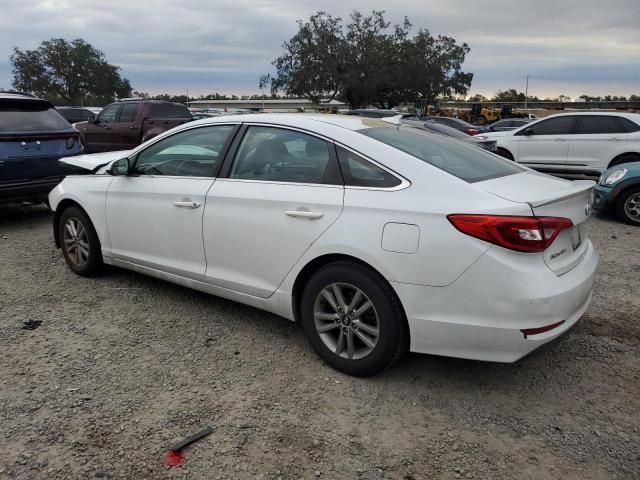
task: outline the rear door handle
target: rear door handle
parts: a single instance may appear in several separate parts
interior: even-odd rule
[[[562,138],[556,138],[555,141],[566,141],[566,139]]]
[[[313,212],[306,210],[289,210],[284,212],[288,216],[298,218],[304,218],[309,220],[313,220],[323,218],[324,214],[320,212]]]
[[[622,140],[620,138],[612,137],[607,140],[612,141],[618,141]]]
[[[193,201],[177,201],[173,203],[175,204],[174,205],[178,207],[185,208],[195,209],[201,206],[201,203]]]

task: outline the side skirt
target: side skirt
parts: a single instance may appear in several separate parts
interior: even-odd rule
[[[295,321],[292,309],[292,299],[290,295],[277,291],[270,297],[265,299],[241,293],[171,273],[126,261],[106,256],[103,256],[104,263],[153,277],[212,295],[224,298],[257,308],[283,317],[291,321]]]

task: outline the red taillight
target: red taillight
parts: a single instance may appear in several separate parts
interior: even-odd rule
[[[542,252],[551,245],[561,231],[572,226],[573,222],[568,218],[550,217],[481,215],[473,214],[452,214],[447,217],[456,229],[466,234],[511,250],[530,253],[537,253]]]
[[[467,134],[472,135],[470,136],[476,135],[480,133],[480,131],[479,129],[471,128],[466,128],[465,131]]]

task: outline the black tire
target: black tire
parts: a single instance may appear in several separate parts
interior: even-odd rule
[[[400,302],[387,282],[375,272],[364,266],[346,261],[341,261],[325,265],[313,275],[305,286],[300,303],[300,313],[302,328],[311,346],[324,361],[337,370],[350,375],[359,376],[369,376],[374,375],[392,366],[407,350],[409,342],[409,331]],[[322,291],[333,284],[339,284],[348,289],[360,290],[364,296],[364,300],[368,300],[373,304],[373,308],[369,308],[368,313],[374,315],[379,333],[374,348],[369,347],[358,337],[357,331],[351,334],[355,344],[360,344],[361,351],[358,355],[363,355],[362,351],[371,350],[361,358],[346,358],[337,354],[325,343],[328,333],[321,335],[316,328],[315,314],[318,303],[322,301]],[[330,335],[339,336],[345,327],[341,321],[336,319],[337,333],[333,330]],[[362,329],[362,322],[359,318],[360,334],[368,331]],[[357,330],[356,320],[350,327]],[[345,296],[345,303],[351,303]],[[350,354],[343,350],[344,355]]]
[[[514,161],[514,158],[512,154],[507,150],[501,147],[498,147],[498,152],[497,150],[498,155],[499,155],[509,160]]]
[[[84,211],[78,207],[74,206],[70,206],[62,212],[59,219],[58,228],[59,243],[68,266],[73,271],[78,275],[88,277],[95,276],[101,272],[103,268],[102,254],[99,240],[91,221]],[[74,225],[80,225],[86,234],[83,236],[79,227],[75,227],[80,234],[74,238],[67,226],[68,221]],[[84,250],[88,251],[85,259]],[[73,243],[68,243],[73,239]]]
[[[627,189],[620,194],[616,203],[616,212],[618,217],[622,220],[631,225],[640,226],[640,213],[637,215],[630,214],[630,207],[632,207],[634,212],[640,212],[640,186],[636,186]],[[627,204],[631,202],[631,206]]]
[[[624,154],[619,157],[610,162],[608,169],[609,168],[623,163],[640,162],[640,155],[636,154]]]

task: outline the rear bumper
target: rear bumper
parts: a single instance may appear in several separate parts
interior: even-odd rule
[[[583,260],[570,271],[560,276],[553,273],[544,263],[540,255],[517,255],[518,261],[510,262],[511,253],[494,246],[456,281],[447,287],[429,287],[397,283],[392,283],[405,308],[411,332],[411,351],[438,355],[497,362],[514,362],[544,344],[560,336],[576,324],[589,305],[598,258],[590,241]],[[541,333],[525,336],[521,330],[544,327],[563,322],[553,329]]]

